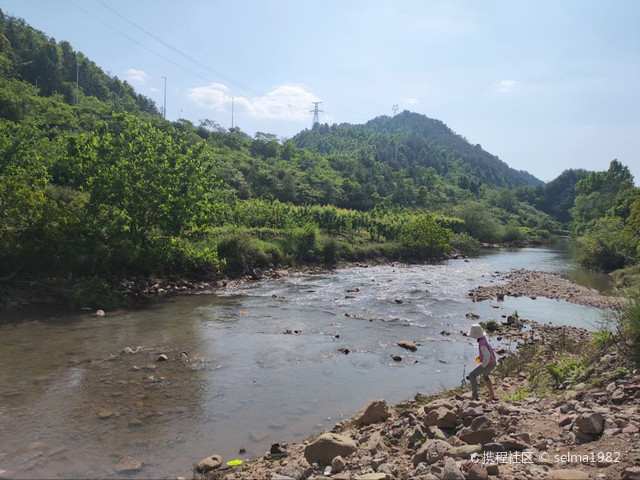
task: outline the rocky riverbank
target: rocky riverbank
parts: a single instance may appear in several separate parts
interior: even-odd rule
[[[620,304],[620,299],[616,297],[611,297],[600,294],[597,290],[577,285],[558,275],[544,272],[520,269],[504,273],[497,272],[492,276],[497,280],[505,283],[488,286],[480,286],[470,291],[468,296],[474,301],[481,301],[495,299],[501,300],[506,296],[518,297],[525,296],[532,298],[543,297],[604,309],[609,308],[618,308]]]
[[[630,365],[612,342],[606,342],[583,329],[545,325],[526,320],[523,325],[503,323],[493,335],[510,338],[519,346],[516,354],[506,353],[500,361],[494,381],[500,401],[473,401],[467,388],[463,387],[434,396],[418,394],[414,400],[391,407],[382,400],[373,400],[351,419],[340,422],[330,431],[293,445],[275,444],[263,458],[236,466],[226,466],[226,460],[213,455],[195,466],[195,478],[199,480],[293,480],[332,478],[338,480],[390,480],[577,479],[640,479],[640,373],[635,365]],[[561,377],[564,366],[570,365],[572,373]]]

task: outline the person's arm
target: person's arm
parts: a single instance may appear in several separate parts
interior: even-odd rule
[[[487,367],[490,361],[491,357],[489,350],[485,345],[481,345],[480,348],[480,352],[481,366],[483,367]]]

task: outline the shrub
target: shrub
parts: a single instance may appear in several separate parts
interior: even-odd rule
[[[634,360],[640,362],[640,289],[628,294],[629,302],[623,308],[619,316],[619,330],[627,347],[627,351],[630,357]]]
[[[451,248],[465,255],[470,256],[476,255],[479,251],[481,245],[479,241],[467,233],[463,232],[453,236],[451,243]]]
[[[499,330],[500,328],[499,323],[498,325],[497,321],[492,319],[486,322],[482,322],[480,323],[484,330],[488,332],[494,332]]]

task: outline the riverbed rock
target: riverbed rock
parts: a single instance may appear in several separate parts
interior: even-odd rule
[[[584,480],[589,478],[588,473],[578,469],[557,469],[555,470],[550,470],[548,473],[550,479],[557,480]]]
[[[106,408],[99,410],[97,413],[98,418],[102,420],[105,420],[110,418],[114,416],[115,412],[111,409],[107,408]]]
[[[322,465],[330,465],[333,459],[337,456],[347,457],[357,450],[357,446],[354,440],[348,437],[334,433],[323,433],[314,441],[305,447],[304,454],[305,459],[310,463],[318,463]]]
[[[640,466],[635,466],[637,467],[628,467],[624,469],[621,476],[621,480],[640,480]]]
[[[133,417],[135,418],[131,418],[128,422],[128,427],[133,428],[135,428],[143,426],[143,422],[137,418]]]
[[[214,470],[220,467],[222,463],[222,457],[218,455],[213,455],[205,458],[200,461],[196,466],[197,472],[204,473],[209,471]]]
[[[488,480],[488,475],[489,475],[487,470],[484,466],[479,464],[474,464],[469,470],[466,475],[466,480]]]
[[[360,426],[366,426],[374,423],[378,423],[386,420],[390,415],[387,403],[384,399],[379,399],[375,400],[372,400],[366,404],[354,418],[353,420],[355,425]]]
[[[342,456],[337,456],[332,460],[331,465],[331,469],[332,473],[340,473],[346,467],[346,463]]]
[[[471,458],[472,455],[476,454],[480,454],[482,451],[482,445],[462,445],[452,450],[452,455],[457,458],[461,458],[466,459]]]
[[[263,278],[263,273],[260,268],[255,268],[251,270],[250,275],[253,280],[259,280]]]
[[[414,342],[406,340],[402,340],[397,342],[397,345],[407,350],[412,351],[416,351],[417,347]]]
[[[452,457],[447,457],[445,460],[444,467],[442,473],[442,480],[465,480],[465,477],[456,462]]]
[[[457,421],[458,419],[456,414],[450,410],[444,407],[441,407],[436,410],[437,414],[436,425],[438,428],[445,429],[452,429],[456,427]]]
[[[471,445],[478,444],[483,445],[492,442],[495,436],[495,430],[491,428],[482,429],[474,431],[470,427],[466,427],[459,431],[457,435],[460,439],[466,443]]]
[[[604,429],[604,418],[602,414],[595,412],[585,413],[579,415],[574,422],[574,431],[577,443],[586,443],[597,439],[602,433]]]
[[[116,472],[121,473],[130,473],[140,471],[142,468],[142,462],[130,456],[127,456],[120,460],[115,467]]]

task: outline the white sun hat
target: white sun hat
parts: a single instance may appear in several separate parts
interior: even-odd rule
[[[485,332],[483,330],[481,325],[479,324],[473,324],[470,328],[466,335],[472,338],[479,339],[485,336]]]

